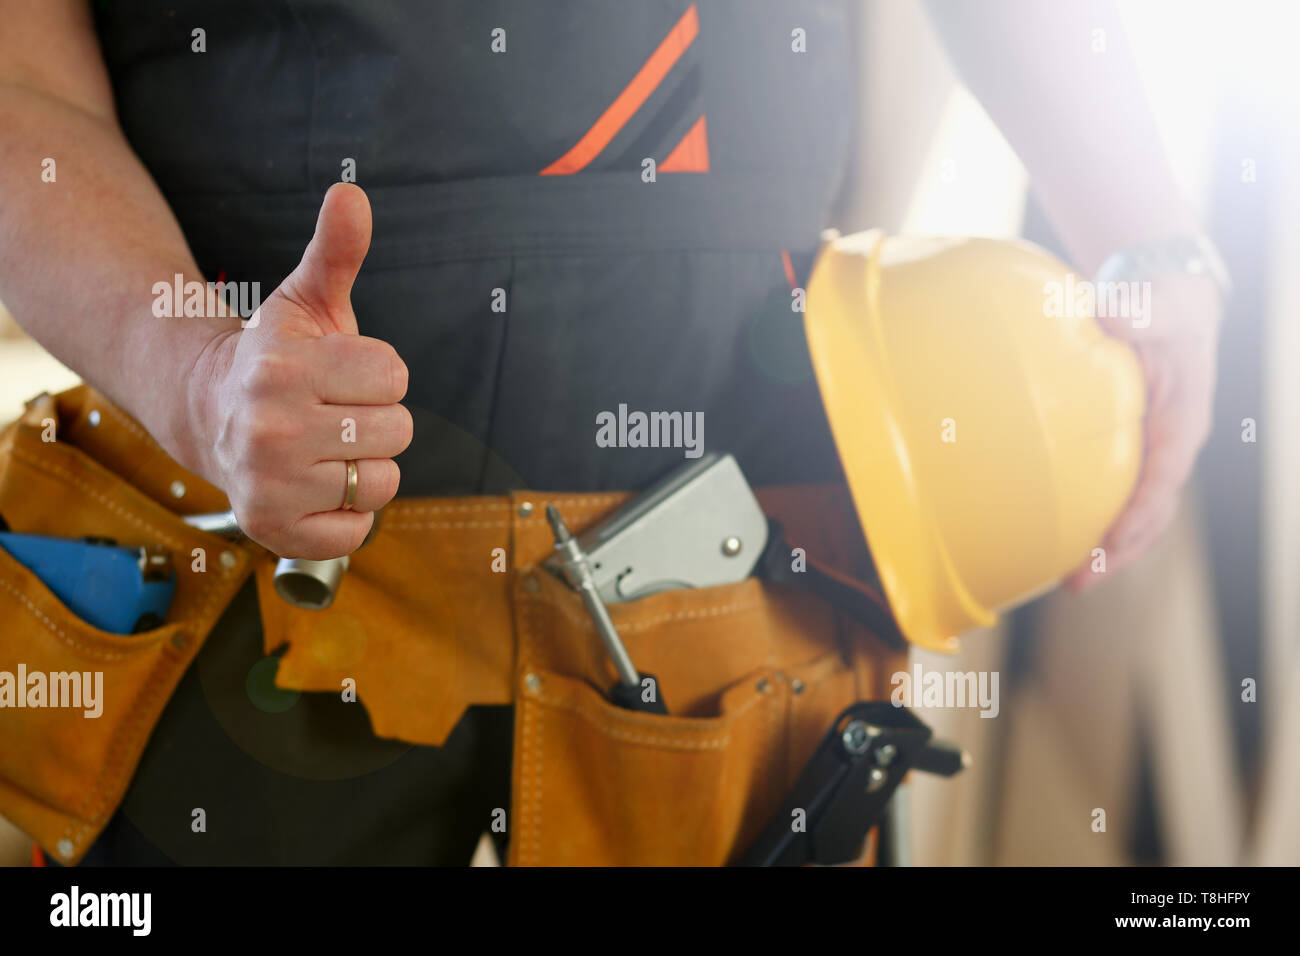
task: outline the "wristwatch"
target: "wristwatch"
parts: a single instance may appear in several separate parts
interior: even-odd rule
[[[1231,279],[1223,259],[1211,241],[1205,235],[1182,235],[1130,245],[1114,252],[1099,267],[1095,280],[1098,284],[1123,280],[1149,279],[1163,273],[1177,273],[1206,276],[1214,282],[1224,300],[1229,297],[1232,287]]]

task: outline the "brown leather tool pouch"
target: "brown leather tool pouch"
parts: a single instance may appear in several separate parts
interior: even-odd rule
[[[466,497],[431,499],[396,499],[386,506],[371,541],[354,553],[332,603],[327,610],[302,610],[283,601],[274,589],[275,562],[259,563],[256,573],[266,652],[280,654],[275,685],[291,690],[342,693],[350,690],[366,710],[376,736],[440,747],[471,704],[509,704],[514,644],[509,595],[512,512],[507,497]]]
[[[795,589],[750,578],[739,583],[701,589],[668,591],[609,608],[614,622],[638,670],[654,675],[670,716],[627,711],[608,702],[615,674],[578,595],[545,569],[523,566],[513,583],[518,655],[510,861],[515,864],[722,865],[739,857],[776,810],[836,715],[855,700],[881,698],[905,657],[821,599]],[[768,513],[782,518],[808,554],[826,557],[836,549],[822,530],[842,538],[857,528],[835,488],[814,493],[760,494]],[[536,527],[516,533],[524,558],[541,557]]]
[[[177,465],[138,424],[85,385],[54,396],[44,394],[29,402],[24,416],[0,432],[0,513],[14,532],[78,539],[84,536],[111,538],[123,546],[155,545],[170,549],[178,585],[163,626],[135,635],[112,634],[91,626],[66,607],[36,575],[0,548],[0,671],[12,675],[14,695],[0,711],[0,814],[31,835],[56,861],[78,862],[120,803],[146,742],[176,684],[261,551],[254,545],[231,543],[188,527],[177,514],[224,510],[228,503],[219,491]],[[103,682],[93,717],[83,707],[52,706],[55,674]],[[32,688],[15,686],[20,667],[28,675],[47,675],[45,701]]]
[[[670,716],[624,711],[607,700],[616,677],[578,595],[541,565],[553,549],[544,507],[554,503],[577,534],[628,500],[631,495],[517,492],[509,496],[395,500],[386,508],[372,541],[354,555],[332,606],[326,611],[296,610],[275,595],[270,562],[257,566],[266,650],[281,652],[276,684],[292,690],[340,692],[349,680],[377,735],[440,746],[469,705],[516,703],[511,805],[507,821],[512,865],[719,865],[738,858],[777,808],[838,712],[855,701],[885,697],[890,673],[904,667],[905,656],[822,599],[794,588],[753,579],[718,587],[666,592],[609,608],[636,667],[657,677]],[[866,552],[844,488],[837,486],[759,490],[765,512],[783,521],[790,544],[831,566],[855,575]]]

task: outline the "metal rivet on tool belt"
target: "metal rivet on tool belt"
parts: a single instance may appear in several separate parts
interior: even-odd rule
[[[69,858],[73,856],[75,849],[74,844],[69,839],[60,839],[55,847],[60,857]]]
[[[885,744],[876,751],[875,760],[878,766],[885,767],[892,763],[897,754],[897,748],[891,744]]]
[[[97,427],[100,424],[101,418],[100,412],[97,410],[90,410],[88,417],[89,424],[93,427]]]
[[[186,487],[182,481],[178,480],[174,480],[170,486],[170,491],[173,497],[178,498],[182,498],[186,492]]]
[[[173,645],[178,649],[184,649],[187,645],[189,640],[188,636],[183,632],[178,631],[173,635],[171,640]]]
[[[805,686],[803,681],[797,678],[792,680],[791,685],[793,693],[797,695],[802,693]]]
[[[850,753],[856,755],[861,755],[868,749],[871,735],[869,727],[864,721],[854,720],[849,723],[842,732],[841,739],[845,749]]]
[[[738,537],[730,536],[723,541],[721,550],[724,555],[729,557],[738,555],[742,549],[742,542]]]
[[[534,506],[531,501],[523,501],[518,508],[518,515],[522,518],[527,518],[532,514]]]
[[[757,690],[761,693],[768,693],[770,689],[770,684],[767,678],[761,678],[757,684]]]
[[[535,693],[540,690],[541,680],[535,673],[530,673],[525,676],[524,683],[527,690]]]
[[[866,789],[869,793],[880,789],[886,782],[888,778],[888,774],[879,768],[873,768],[870,772]]]
[[[529,575],[524,578],[523,585],[525,591],[531,594],[537,594],[540,590],[540,584],[535,575]]]
[[[237,564],[238,560],[236,556],[232,551],[226,550],[221,553],[219,559],[222,566],[227,569],[233,569]]]

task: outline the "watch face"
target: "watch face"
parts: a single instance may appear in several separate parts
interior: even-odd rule
[[[1213,281],[1225,297],[1230,292],[1231,284],[1225,264],[1210,241],[1205,237],[1181,236],[1137,245],[1120,250],[1108,257],[1098,270],[1096,281],[1101,282],[1128,279],[1147,279],[1163,273],[1174,272],[1208,277]]]

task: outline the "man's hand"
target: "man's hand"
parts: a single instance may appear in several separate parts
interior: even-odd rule
[[[1044,3],[1039,0],[926,0],[934,23],[961,75],[1025,165],[1048,218],[1081,275],[1093,275],[1114,249],[1201,231],[1198,217],[1179,192],[1115,0],[1073,0],[1069,3]],[[1213,283],[1201,277],[1170,275],[1153,282],[1152,326],[1136,330],[1127,319],[1102,320],[1110,332],[1137,347],[1148,385],[1145,465],[1137,490],[1104,541],[1108,573],[1129,564],[1160,536],[1175,514],[1178,494],[1209,431],[1219,307]],[[1069,588],[1081,591],[1099,578],[1086,565],[1067,578]],[[1096,50],[1089,38],[1104,37],[1104,54]]]
[[[1169,275],[1152,281],[1152,313],[1149,327],[1135,328],[1130,318],[1099,316],[1099,320],[1109,333],[1132,344],[1140,360],[1147,385],[1144,467],[1137,486],[1120,517],[1114,522],[1103,543],[1107,556],[1108,574],[1131,564],[1161,536],[1176,513],[1179,494],[1211,429],[1216,360],[1221,307],[1218,292],[1210,280],[1195,276]],[[1065,584],[1071,591],[1082,592],[1102,578],[1091,570],[1091,560],[1069,575]]]
[[[372,215],[365,193],[355,185],[335,184],[325,196],[314,235],[299,264],[249,320],[247,328],[217,335],[198,363],[189,393],[193,431],[183,462],[224,490],[244,533],[279,556],[320,560],[349,554],[360,546],[373,521],[373,512],[395,497],[400,471],[392,459],[410,444],[413,419],[400,402],[407,388],[408,369],[392,347],[381,340],[360,336],[350,300],[350,290],[369,247]],[[343,511],[348,459],[356,459],[359,482],[353,511]]]

